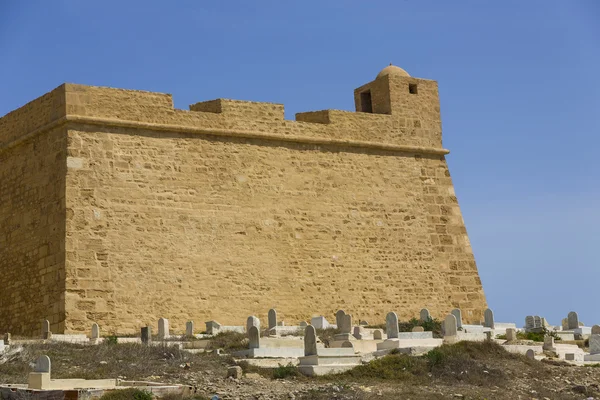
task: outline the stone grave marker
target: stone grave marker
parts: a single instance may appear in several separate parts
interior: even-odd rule
[[[392,311],[393,312],[389,312],[386,316],[386,328],[387,338],[390,339],[398,338],[399,336],[399,331],[398,318],[396,313]]]
[[[260,323],[259,319],[255,316],[249,316],[247,319],[246,327],[246,331],[249,332],[250,328],[253,326],[257,327],[259,330],[260,332]]]
[[[258,327],[253,325],[248,329],[249,339],[249,348],[252,349],[256,349],[260,347],[260,336],[259,329]]]
[[[42,339],[50,339],[52,334],[50,330],[50,322],[47,320],[43,320],[42,323]]]
[[[591,334],[600,334],[600,325],[593,325],[591,330]]]
[[[455,316],[457,328],[462,328],[462,313],[460,309],[453,309],[451,312],[451,314]]]
[[[100,338],[100,329],[98,324],[97,323],[93,323],[92,325],[91,334],[91,339],[95,340]]]
[[[47,355],[43,355],[39,357],[38,358],[35,363],[34,372],[43,373],[51,373],[51,363],[50,359]]]
[[[158,321],[158,339],[161,340],[169,339],[170,335],[169,323],[168,319],[164,318],[160,318]]]
[[[341,346],[343,348],[354,348],[354,346],[351,341],[344,341]]]
[[[275,309],[270,309],[268,312],[268,326],[269,330],[274,328],[277,327],[277,313]]]
[[[495,328],[494,315],[492,310],[488,308],[484,312],[484,326],[489,328],[493,329]]]
[[[193,321],[187,321],[186,324],[186,336],[190,337],[193,336],[194,336],[195,326],[193,325],[195,325]]]
[[[338,328],[340,329],[341,333],[347,334],[351,334],[352,332],[352,318],[350,314],[345,314],[341,319],[342,325],[341,323],[341,328],[339,325]]]
[[[507,341],[513,341],[517,340],[517,330],[514,328],[507,328],[506,331],[506,335]]]
[[[528,331],[534,328],[535,327],[534,322],[534,317],[532,316],[527,316],[525,319],[525,329]]]
[[[534,316],[534,328],[541,328],[542,326],[541,317],[539,316]]]
[[[373,336],[374,340],[382,340],[383,334],[381,330],[379,329],[377,329],[373,331]]]
[[[142,343],[147,344],[151,342],[152,338],[152,331],[151,326],[141,327],[141,339]]]
[[[11,334],[9,333],[5,333],[4,336],[4,344],[7,346],[11,344]]]
[[[533,360],[535,359],[535,351],[532,349],[528,349],[526,352],[526,357]]]
[[[445,319],[443,325],[443,331],[444,336],[456,336],[457,334],[457,330],[458,326],[457,323],[457,319],[455,315],[451,313]]]
[[[564,331],[569,330],[568,325],[568,320],[567,318],[563,318],[561,322],[562,330]]]
[[[420,312],[420,317],[418,318],[422,321],[427,321],[431,318],[429,310],[427,308],[423,308]]]
[[[368,326],[369,324],[368,322],[364,320],[360,320],[359,323],[359,325],[364,326]]]
[[[424,332],[424,328],[421,326],[416,326],[412,328],[412,332]]]
[[[568,322],[568,330],[572,330],[580,328],[579,327],[579,320],[578,315],[576,312],[572,311],[571,313],[570,311],[567,318]]]
[[[544,338],[543,350],[555,351],[554,341],[554,337],[549,335],[545,335]]]
[[[345,311],[340,309],[340,310],[337,311],[335,315],[337,328],[340,329],[342,324],[343,324],[343,318],[346,314],[345,315]]]
[[[304,346],[305,350],[304,352],[305,356],[310,356],[317,355],[317,345],[316,330],[312,325],[308,325],[305,329],[304,342]]]

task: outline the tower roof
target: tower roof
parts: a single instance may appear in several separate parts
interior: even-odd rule
[[[380,78],[389,75],[395,76],[410,77],[410,75],[403,69],[397,66],[390,64],[390,65],[381,70],[377,76],[377,78]]]

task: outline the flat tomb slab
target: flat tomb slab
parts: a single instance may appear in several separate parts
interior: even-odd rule
[[[403,339],[387,339],[383,342],[377,343],[377,350],[382,350],[400,348],[423,347],[437,347],[443,345],[443,339],[437,339],[431,338],[429,339],[411,339],[407,340]]]

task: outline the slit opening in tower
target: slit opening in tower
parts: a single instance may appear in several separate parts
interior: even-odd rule
[[[409,84],[409,93],[412,94],[417,94],[418,92],[417,85],[416,83],[413,83]]]
[[[361,112],[373,113],[372,107],[371,92],[372,91],[368,90],[360,94]]]

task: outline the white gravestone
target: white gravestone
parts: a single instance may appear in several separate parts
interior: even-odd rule
[[[456,320],[457,328],[462,328],[462,313],[460,309],[453,309],[451,312],[451,314],[455,316]]]
[[[506,331],[506,335],[507,341],[513,341],[517,340],[517,332],[515,328],[507,328]]]
[[[100,329],[98,324],[97,323],[93,323],[92,325],[91,334],[91,339],[99,339],[100,337]]]
[[[42,323],[42,339],[49,339],[51,338],[50,323],[48,320],[43,320]]]
[[[169,322],[168,319],[162,318],[160,318],[158,322],[158,339],[161,340],[168,339],[170,336]]]
[[[445,319],[443,325],[444,336],[456,336],[457,334],[457,319],[455,315],[453,314],[449,314]]]
[[[275,309],[270,309],[268,312],[268,328],[271,329],[272,329],[277,327],[277,313]]]
[[[194,323],[193,321],[190,321],[186,322],[186,336],[190,337],[193,336],[194,336],[195,326],[194,328]]]
[[[484,326],[489,328],[494,329],[495,327],[494,319],[494,315],[492,310],[488,308],[484,312]]]
[[[258,349],[260,346],[260,337],[259,328],[255,326],[251,326],[248,330],[249,338],[249,348],[252,349]]]
[[[45,355],[42,355],[37,359],[35,363],[34,372],[43,373],[51,373],[51,362],[49,357]]]
[[[305,356],[312,356],[317,355],[317,346],[316,329],[311,325],[309,325],[305,328],[304,343],[305,353],[304,351]]]
[[[570,311],[567,318],[568,322],[568,330],[572,330],[580,328],[579,327],[579,320],[578,315],[577,313],[572,311],[571,313]]]
[[[247,319],[246,327],[246,331],[249,332],[250,328],[253,326],[257,327],[257,328],[260,332],[260,320],[255,316],[249,316]]]
[[[393,339],[398,338],[399,334],[398,318],[396,313],[394,312],[389,312],[386,316],[386,328],[387,338],[389,339]]]

